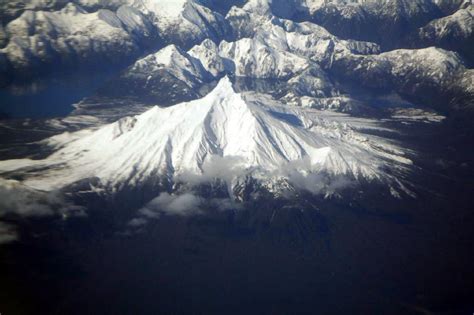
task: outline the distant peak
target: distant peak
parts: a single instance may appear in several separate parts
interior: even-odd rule
[[[226,75],[221,79],[217,85],[214,90],[216,92],[227,94],[235,93],[232,82],[228,76]]]
[[[80,6],[76,4],[70,2],[62,9],[61,13],[62,12],[65,14],[75,15],[82,14],[86,14],[87,12]],[[24,11],[27,12],[29,11]]]
[[[183,12],[185,5],[189,2],[186,0],[145,0],[141,3],[143,3],[147,9],[164,18],[175,18],[179,16]]]
[[[158,51],[158,52],[154,54],[154,58],[156,62],[167,65],[178,59],[181,59],[186,58],[186,53],[181,50],[180,48],[173,44],[171,44],[167,46]]]
[[[176,53],[183,54],[183,52],[179,47],[174,44],[170,44],[170,45],[163,47],[160,51],[159,49],[158,54],[168,54],[170,55]]]

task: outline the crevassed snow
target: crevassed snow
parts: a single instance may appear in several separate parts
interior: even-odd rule
[[[201,99],[166,108],[155,107],[140,115],[122,119],[115,123],[96,129],[88,129],[73,133],[67,133],[51,138],[46,142],[60,148],[45,160],[17,160],[0,162],[0,173],[23,172],[25,176],[24,184],[32,188],[46,191],[60,189],[83,179],[98,178],[103,186],[113,191],[129,185],[140,185],[153,178],[162,176],[182,181],[189,176],[233,177],[251,175],[266,182],[288,179],[289,172],[297,172],[304,176],[311,174],[323,174],[329,176],[347,176],[353,179],[376,180],[391,186],[399,180],[392,174],[405,171],[411,163],[405,156],[402,150],[378,137],[364,134],[363,129],[380,129],[374,121],[308,109],[282,106],[257,94],[242,95],[235,92],[229,79],[225,76],[211,93]],[[205,174],[217,159],[233,170],[230,174]]]

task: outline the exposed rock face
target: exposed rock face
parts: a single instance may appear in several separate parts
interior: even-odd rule
[[[128,63],[148,51],[153,52],[172,43],[185,51],[205,40],[212,40],[218,47],[223,40],[238,48],[244,44],[238,40],[251,41],[245,45],[265,46],[276,51],[273,55],[281,56],[281,52],[303,55],[323,67],[328,67],[335,55],[340,54],[341,49],[356,54],[373,54],[388,49],[437,47],[458,52],[466,59],[473,55],[472,22],[472,5],[469,1],[419,0],[350,1],[346,0],[329,1],[315,0],[251,0],[247,1],[231,0],[218,3],[212,0],[200,1],[196,0],[160,1],[117,0],[111,1],[89,0],[57,1],[14,1],[0,3],[4,13],[0,29],[0,81],[7,83],[9,79],[19,76],[37,76],[51,71],[53,63],[61,65],[62,69],[92,65],[123,64]],[[294,22],[302,20],[310,21],[302,23]],[[284,70],[277,77],[283,77]],[[225,50],[221,46],[220,55]]]
[[[451,15],[431,21],[431,22],[415,31],[407,38],[406,43],[411,47],[425,47],[434,46],[458,52],[472,63],[474,60],[474,5],[470,4],[463,9],[458,10]]]
[[[229,27],[223,16],[194,1],[173,2],[172,10],[164,10],[170,4],[166,2],[125,0],[109,1],[83,1],[73,2],[58,1],[54,2],[32,2],[19,7],[18,16],[12,13],[11,18],[5,20],[0,30],[0,75],[5,83],[9,77],[22,77],[36,76],[38,72],[43,73],[51,72],[52,64],[58,65],[65,69],[92,65],[123,64],[151,49],[155,50],[169,43],[174,43],[183,47],[190,47],[206,38],[210,38],[218,42],[230,34]]]
[[[0,54],[6,63],[2,69],[3,74],[12,72],[17,76],[21,75],[26,76],[33,75],[38,71],[46,72],[54,64],[63,67],[70,67],[76,64],[84,66],[104,63],[117,64],[140,54],[143,50],[153,46],[158,37],[156,31],[143,13],[132,7],[121,6],[116,12],[104,9],[90,13],[80,6],[70,2],[60,10],[51,12],[45,11],[26,10],[16,19],[5,25],[6,43],[4,48],[0,50]]]
[[[438,109],[446,111],[458,106],[472,107],[473,92],[472,83],[474,79],[472,70],[466,69],[463,63],[455,53],[436,48],[427,48],[418,50],[397,50],[378,55],[366,56],[358,56],[350,55],[344,56],[333,63],[332,70],[348,80],[355,80],[363,85],[378,88],[391,88],[413,101],[423,104],[428,104]],[[455,94],[468,101],[462,105],[452,99]]]

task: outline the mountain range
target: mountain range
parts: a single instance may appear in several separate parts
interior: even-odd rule
[[[364,314],[473,314],[474,308],[474,210],[474,40],[474,0],[0,0],[0,314]]]
[[[0,161],[0,172],[5,179],[21,178],[20,183],[29,189],[44,191],[68,191],[79,184],[87,190],[113,195],[130,188],[151,187],[152,191],[176,192],[207,185],[220,189],[232,199],[243,200],[261,195],[289,196],[300,190],[329,196],[361,184],[376,182],[394,197],[415,196],[406,178],[415,168],[411,160],[417,153],[394,140],[398,131],[387,126],[384,122],[400,119],[437,123],[443,115],[471,113],[474,109],[474,70],[470,68],[472,41],[472,5],[469,1],[399,0],[329,1],[291,0],[208,1],[188,0],[170,1],[140,0],[93,1],[58,1],[0,2],[3,9],[0,48],[0,81],[4,84],[46,76],[56,67],[66,72],[95,66],[103,68],[120,65],[120,72],[99,88],[93,97],[82,100],[70,116],[50,125],[65,126],[84,120],[84,127],[44,139],[41,144],[53,153],[47,157]],[[112,100],[107,107],[120,103],[148,105],[132,115],[113,115],[119,120],[111,123],[85,117],[88,106],[99,106],[104,97]]]

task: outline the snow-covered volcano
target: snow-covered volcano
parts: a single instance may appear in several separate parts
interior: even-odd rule
[[[240,178],[249,176],[266,183],[285,182],[291,185],[293,180],[315,175],[327,178],[342,176],[354,179],[374,180],[384,183],[389,187],[404,188],[393,175],[395,170],[404,170],[410,163],[399,149],[375,136],[364,135],[362,130],[380,128],[371,120],[351,118],[345,115],[279,105],[267,97],[256,94],[239,94],[235,92],[229,79],[225,76],[215,89],[204,98],[167,108],[155,107],[138,116],[125,118],[104,127],[59,135],[48,140],[48,144],[57,146],[58,150],[45,160],[13,160],[0,162],[0,172],[4,174],[13,171],[22,171],[25,176],[24,184],[35,189],[48,190],[60,189],[84,179],[99,178],[101,186],[112,192],[131,186],[136,187],[159,177],[167,178],[174,182],[184,182],[222,179],[229,183],[235,182]],[[307,181],[303,188],[312,191],[311,181]]]

